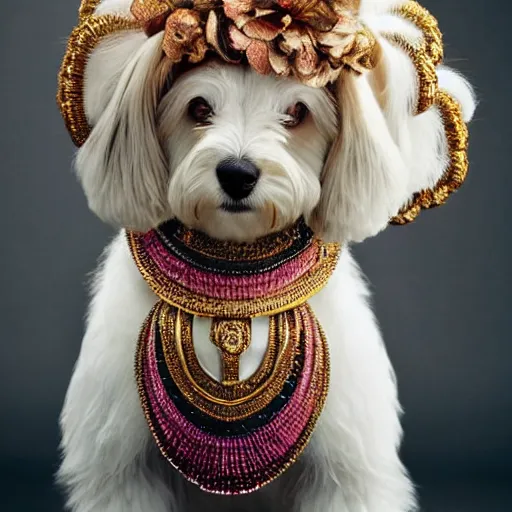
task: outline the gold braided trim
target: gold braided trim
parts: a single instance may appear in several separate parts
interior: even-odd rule
[[[96,17],[92,15],[84,18],[80,25],[73,30],[69,39],[66,52],[59,72],[57,102],[67,128],[75,145],[79,147],[84,144],[91,130],[86,116],[84,102],[84,77],[86,65],[90,55],[103,38],[116,32],[124,30],[134,30],[139,28],[138,24],[134,21],[117,16],[109,15]],[[83,6],[86,13],[88,5],[87,1]]]
[[[409,1],[393,9],[392,13],[400,16],[416,25],[423,33],[425,44],[425,52],[432,61],[434,67],[441,64],[444,56],[443,41],[442,34],[439,28],[437,19],[425,8],[416,1]]]
[[[158,297],[190,314],[202,316],[226,318],[245,318],[272,315],[286,311],[304,303],[322,289],[335,269],[340,253],[340,245],[335,243],[324,244],[318,241],[319,250],[318,261],[311,270],[287,287],[281,290],[274,296],[242,300],[230,300],[201,296],[171,280],[163,273],[155,262],[147,254],[139,234],[128,231],[127,236],[132,255],[139,271]]]
[[[449,165],[441,178],[433,189],[427,189],[416,194],[412,200],[391,222],[393,224],[402,225],[413,221],[419,214],[421,210],[438,206],[446,202],[449,196],[461,186],[467,176],[468,166],[467,150],[469,133],[463,118],[461,108],[458,102],[445,91],[440,90],[437,94],[435,103],[439,110],[443,120],[447,140],[449,157]]]
[[[96,9],[101,2],[101,0],[82,0],[79,10],[79,19],[81,23],[86,18],[91,15],[93,15]]]
[[[191,331],[191,323],[183,326],[182,321],[184,317],[181,311],[163,304],[157,312],[165,359],[169,371],[177,387],[187,400],[204,413],[221,421],[236,421],[247,418],[267,406],[281,391],[290,372],[299,346],[300,332],[287,322],[274,323],[273,327],[280,326],[282,330],[270,332],[269,343],[274,343],[279,339],[288,339],[288,343],[275,365],[270,376],[257,387],[252,389],[248,386],[250,392],[238,398],[233,397],[233,385],[222,386],[219,396],[210,395],[195,379],[190,369],[187,365],[184,350],[194,350]],[[291,332],[285,332],[284,328],[290,329]],[[285,316],[294,314],[288,311]]]

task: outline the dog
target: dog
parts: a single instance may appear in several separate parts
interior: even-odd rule
[[[442,111],[434,105],[419,115],[414,111],[419,97],[417,67],[406,50],[381,35],[392,32],[417,38],[420,30],[391,10],[405,2],[361,0],[359,15],[377,36],[381,53],[378,65],[365,74],[342,73],[336,83],[314,88],[291,77],[258,74],[250,65],[228,63],[215,56],[176,72],[162,57],[163,31],[149,36],[133,29],[108,37],[92,51],[85,70],[83,101],[91,130],[77,154],[75,167],[92,211],[102,220],[122,229],[107,248],[93,280],[87,327],[61,416],[63,458],[58,477],[67,492],[69,509],[78,512],[190,512],[210,507],[215,510],[314,512],[410,512],[418,508],[413,485],[398,455],[402,434],[395,376],[370,304],[368,287],[348,247],[380,232],[419,191],[433,189],[449,166],[449,145]],[[309,301],[325,332],[330,349],[331,383],[325,407],[308,446],[297,462],[275,481],[246,496],[218,496],[205,493],[186,481],[159,454],[142,412],[133,371],[136,343],[142,323],[158,299],[136,268],[126,241],[125,229],[145,232],[172,218],[215,239],[249,243],[292,224],[302,216],[318,236],[343,244],[339,261],[326,286]],[[466,123],[471,119],[476,103],[467,80],[445,66],[437,66],[438,87],[455,99]],[[92,6],[93,15],[131,18],[129,0],[104,0]],[[207,336],[198,340],[197,350],[207,371],[220,379]]]

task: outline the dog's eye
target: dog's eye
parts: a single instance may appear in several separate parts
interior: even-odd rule
[[[309,111],[308,107],[302,102],[298,102],[287,109],[285,118],[282,124],[288,128],[292,128],[298,126],[304,122],[308,115]]]
[[[192,119],[197,123],[201,125],[207,125],[211,123],[211,117],[213,114],[213,109],[204,98],[200,97],[196,97],[190,101],[188,109],[188,116]]]

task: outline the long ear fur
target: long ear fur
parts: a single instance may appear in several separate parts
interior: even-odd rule
[[[364,77],[347,76],[341,78],[337,85],[337,99],[340,106],[340,132],[333,145],[324,169],[322,196],[316,211],[315,227],[327,237],[341,241],[358,241],[375,234],[386,227],[388,223],[417,192],[434,187],[449,165],[446,131],[442,114],[435,105],[420,115],[415,115],[418,98],[418,77],[416,68],[407,52],[379,36],[381,56],[378,66]],[[415,25],[396,15],[386,14],[383,8],[401,2],[368,0],[362,3],[362,11],[368,14],[366,21],[375,34],[400,34],[409,41],[419,41],[423,34]],[[454,97],[460,104],[465,122],[469,121],[474,113],[475,101],[471,88],[465,79],[450,69],[440,66],[437,70],[439,88]]]
[[[120,31],[104,38],[88,59],[84,75],[84,104],[88,121],[91,126],[95,126],[109,103],[120,80],[123,71],[130,61],[147,39],[145,33],[141,31]]]
[[[340,111],[341,123],[339,134],[334,142],[325,166],[322,187],[322,197],[316,213],[316,228],[328,239],[344,241],[351,240],[358,241],[375,234],[385,227],[391,216],[395,214],[402,203],[405,192],[405,184],[406,170],[398,148],[391,135],[378,101],[366,77],[347,74],[340,78],[337,84],[337,99]]]
[[[146,40],[128,61],[121,75],[111,98],[94,127],[88,139],[78,153],[75,166],[89,203],[90,208],[103,220],[115,225],[138,230],[146,230],[158,224],[167,216],[166,192],[168,180],[168,171],[165,157],[157,136],[156,109],[162,81],[168,71],[163,64],[161,47],[163,34],[158,34]]]

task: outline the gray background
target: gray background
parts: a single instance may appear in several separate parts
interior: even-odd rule
[[[508,1],[480,2],[429,0],[424,2],[438,17],[445,34],[448,61],[466,74],[475,85],[481,102],[471,129],[471,173],[464,187],[445,207],[423,214],[411,227],[393,228],[356,248],[359,260],[374,286],[375,305],[399,380],[401,399],[406,411],[403,456],[419,486],[425,511],[512,511],[512,446],[511,297],[509,255],[511,240],[506,208],[511,193],[510,144],[510,61],[512,8]],[[1,247],[0,397],[1,401],[0,448],[0,511],[62,511],[61,499],[51,484],[57,458],[57,417],[80,345],[86,301],[85,278],[112,232],[90,213],[71,170],[73,148],[55,105],[56,77],[66,38],[76,20],[78,0],[3,0],[0,21],[0,167],[2,174],[0,202],[3,239]]]

